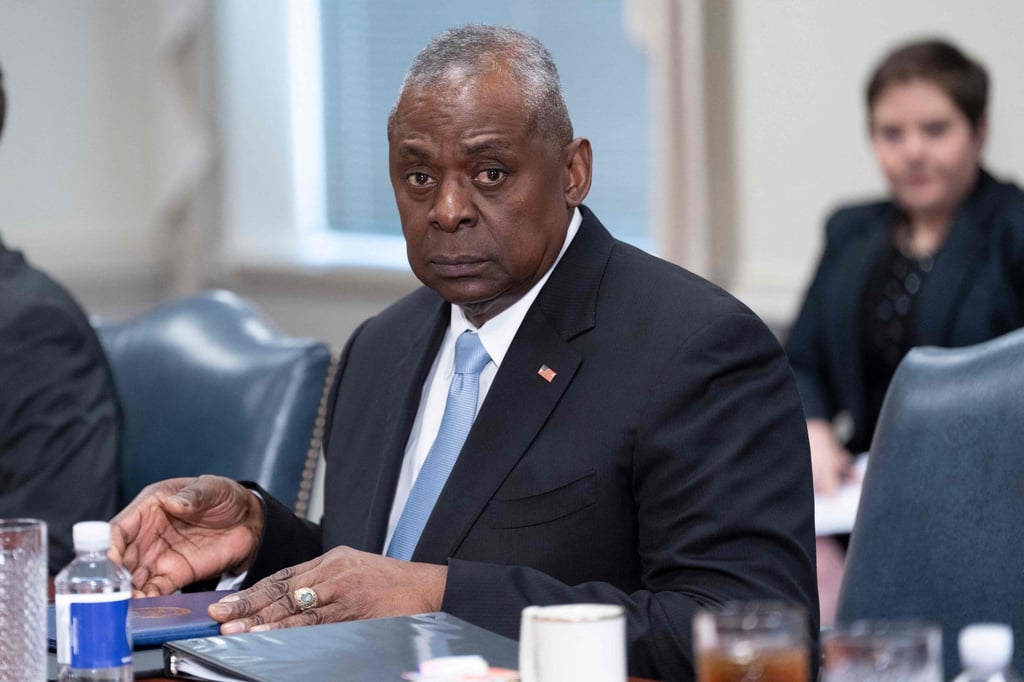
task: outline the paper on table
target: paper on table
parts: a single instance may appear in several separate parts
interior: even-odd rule
[[[816,534],[820,536],[850,533],[853,527],[861,493],[862,482],[868,464],[868,454],[858,455],[854,462],[855,480],[844,482],[837,493],[831,496],[815,495],[814,509]]]

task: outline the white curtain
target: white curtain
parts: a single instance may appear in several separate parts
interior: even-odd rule
[[[712,258],[709,213],[709,183],[706,112],[705,57],[705,0],[626,0],[626,17],[628,28],[635,40],[648,50],[650,61],[652,186],[651,190],[652,214],[659,253],[664,257],[702,275],[711,276]]]
[[[180,297],[214,285],[223,280],[220,183],[217,127],[216,68],[212,0],[160,0],[159,35],[160,72],[157,86],[158,164],[158,223],[167,276],[165,295]]]

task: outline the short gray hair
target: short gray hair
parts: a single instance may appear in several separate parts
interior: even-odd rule
[[[557,69],[549,52],[537,39],[511,28],[485,25],[468,25],[446,30],[431,41],[414,59],[404,78],[398,98],[388,117],[388,130],[392,128],[399,101],[409,89],[434,87],[457,80],[471,79],[498,69],[509,69],[521,87],[524,103],[531,114],[532,122],[540,132],[560,146],[569,142],[573,136],[572,125],[564,99]]]

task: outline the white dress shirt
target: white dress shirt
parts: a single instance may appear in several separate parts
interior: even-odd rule
[[[575,209],[560,251],[551,267],[537,283],[519,300],[478,329],[468,320],[458,306],[451,305],[450,324],[423,388],[420,405],[407,444],[390,515],[384,548],[388,546],[417,476],[437,435],[447,399],[448,388],[454,373],[454,356],[455,340],[465,330],[475,330],[480,336],[480,340],[491,359],[480,375],[477,410],[483,402],[504,357],[529,308],[577,233],[582,220],[579,210]],[[247,572],[237,576],[226,574],[221,576],[217,590],[238,589],[247,576]]]
[[[582,218],[579,210],[575,209],[560,251],[552,265],[539,281],[514,304],[488,321],[477,330],[457,305],[451,305],[450,324],[423,387],[419,408],[407,443],[388,524],[385,548],[388,546],[417,476],[438,433],[447,399],[448,390],[454,371],[454,359],[455,341],[462,332],[467,330],[476,331],[491,360],[480,373],[477,410],[482,404],[506,353],[527,312],[578,231]]]

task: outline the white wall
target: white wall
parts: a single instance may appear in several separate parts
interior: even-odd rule
[[[877,194],[884,189],[867,147],[861,91],[870,68],[887,48],[906,38],[937,32],[952,38],[990,67],[994,83],[988,160],[998,175],[1024,177],[1024,88],[1018,87],[1020,65],[1024,63],[1024,4],[1016,0],[734,0],[704,0],[725,13],[730,49],[728,68],[708,87],[727,90],[731,113],[724,144],[710,146],[710,154],[728,154],[730,209],[726,229],[732,262],[726,285],[776,326],[785,326],[794,312],[819,252],[822,222],[828,211],[842,202]],[[0,57],[9,94],[8,124],[0,142],[0,232],[7,243],[25,249],[31,259],[71,286],[92,311],[118,316],[157,302],[164,294],[166,236],[156,228],[159,118],[155,101],[160,70],[158,2],[129,0],[0,0]],[[412,278],[347,271],[262,272],[250,262],[223,281],[256,302],[287,331],[321,337],[340,345],[358,322],[413,286]],[[278,214],[234,202],[230,180],[225,218],[229,231]],[[277,183],[284,169],[270,163],[250,166],[267,170],[265,181]],[[727,44],[709,33],[709,52]],[[225,107],[238,106],[225,90]],[[227,140],[228,161],[236,151]]]
[[[990,110],[991,131],[986,158],[992,170],[1003,177],[1024,178],[1024,90],[1019,73],[1024,62],[1024,4],[1018,0],[856,0],[751,0],[731,3],[732,79],[734,154],[738,269],[730,287],[765,318],[784,324],[793,318],[821,248],[823,222],[829,211],[844,202],[879,195],[885,189],[868,148],[862,90],[870,71],[887,49],[902,41],[936,34],[952,40],[987,66],[994,85]]]
[[[0,58],[8,100],[7,121],[0,139],[0,232],[6,245],[24,251],[31,261],[68,286],[90,312],[116,318],[146,309],[167,297],[169,235],[161,234],[157,215],[160,184],[160,78],[166,93],[168,72],[160,53],[161,4],[153,0],[0,0]],[[240,203],[233,176],[226,179],[224,218],[236,255],[219,284],[248,297],[288,334],[318,337],[340,347],[357,324],[416,286],[413,276],[390,272],[296,268],[293,261],[267,267],[253,266],[248,252],[264,252],[252,245],[268,239],[267,228],[291,220],[291,177],[285,152],[267,143],[265,133],[282,123],[273,105],[287,102],[268,102],[259,115],[238,116],[244,125],[223,138],[226,164],[237,161],[237,141],[255,125],[257,144],[237,166],[257,175],[264,188],[257,201]],[[274,72],[274,57],[286,58],[279,44],[247,69],[250,78]],[[258,16],[273,23],[286,17],[283,2],[266,2]],[[229,113],[239,113],[235,90],[224,88],[221,103]],[[249,12],[249,2],[219,4],[217,9]],[[272,248],[282,253],[285,245],[277,242]],[[266,44],[266,35],[249,36]],[[252,22],[240,28],[254,31]],[[277,68],[288,68],[279,58]]]
[[[153,83],[157,64],[155,3],[129,0],[31,0],[0,0],[0,57],[8,99],[7,123],[0,139],[0,233],[8,245],[24,250],[35,263],[104,302],[103,311],[150,302],[161,269],[153,218],[155,200]]]

